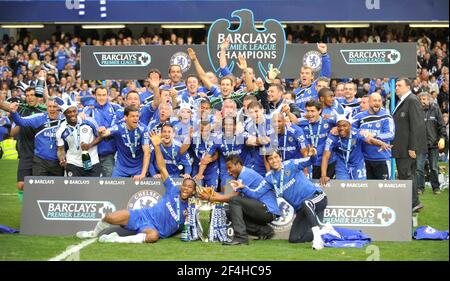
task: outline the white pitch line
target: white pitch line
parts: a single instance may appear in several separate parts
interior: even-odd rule
[[[97,241],[97,238],[92,238],[90,239],[85,241],[79,244],[74,246],[58,255],[48,260],[51,261],[59,261],[63,260],[72,254],[79,251],[85,247]]]
[[[17,196],[17,193],[0,193],[0,196]]]

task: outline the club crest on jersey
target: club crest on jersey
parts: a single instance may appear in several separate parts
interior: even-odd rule
[[[294,208],[283,198],[278,196],[277,201],[278,205],[282,215],[275,220],[268,224],[274,229],[275,232],[282,232],[288,230],[291,226],[296,214]]]
[[[327,123],[323,125],[324,129],[328,129],[329,127],[329,125]]]
[[[191,66],[191,61],[188,55],[184,52],[178,52],[171,56],[170,63],[172,65],[180,65],[181,69],[183,73],[189,70]]]
[[[291,142],[293,141],[293,137],[291,135],[289,138],[288,136],[288,141]],[[302,135],[301,139],[303,137]]]
[[[285,176],[288,177],[290,176],[291,172],[290,170],[286,170],[285,172]]]
[[[137,209],[149,208],[153,206],[160,200],[161,196],[159,193],[151,190],[141,190],[132,195],[127,205],[128,209],[136,210]]]
[[[381,124],[380,123],[376,123],[375,127],[376,125],[376,128],[380,128],[381,126]]]
[[[315,50],[311,50],[313,51],[308,51],[303,57],[303,66],[309,67],[315,72],[319,71],[321,68],[322,63],[321,56],[322,56],[321,53]]]

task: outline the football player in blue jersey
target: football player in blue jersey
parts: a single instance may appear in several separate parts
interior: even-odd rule
[[[173,126],[175,133],[175,140],[180,143],[184,144],[186,139],[189,135],[191,128],[195,128],[192,126],[194,125],[192,116],[193,114],[192,109],[190,104],[186,103],[182,103],[179,108],[177,116],[178,116],[178,120],[171,122]]]
[[[316,179],[320,179],[321,175],[321,163],[326,141],[328,135],[335,126],[335,119],[326,119],[321,116],[322,106],[317,100],[310,100],[305,105],[306,112],[303,118],[299,120],[299,127],[303,129],[308,146],[309,145],[317,150],[317,155],[312,163],[312,173],[311,178]],[[327,175],[329,178],[333,178],[335,174],[336,156],[331,154],[327,168]]]
[[[88,231],[80,231],[75,235],[79,238],[89,238],[96,237],[105,229],[113,225],[119,225],[125,227],[125,229],[136,232],[136,235],[121,237],[115,232],[100,236],[99,242],[106,243],[152,243],[156,242],[160,239],[169,237],[182,228],[184,224],[188,205],[188,199],[194,195],[196,190],[196,184],[194,180],[190,179],[184,179],[180,190],[176,187],[166,168],[165,163],[160,147],[162,143],[160,135],[155,132],[151,132],[150,137],[155,150],[156,160],[165,189],[165,194],[157,204],[149,208],[133,210],[120,210],[106,215],[96,226],[94,230]]]
[[[223,132],[218,132],[221,134],[218,135],[214,144],[209,150],[208,154],[204,156],[204,162],[210,163],[212,160],[216,151],[219,153],[219,168],[220,190],[224,190],[227,183],[232,180],[231,175],[227,173],[225,159],[232,155],[240,155],[243,160],[244,158],[244,164],[253,162],[252,158],[250,154],[250,150],[245,143],[244,137],[242,133],[238,133],[237,128],[237,122],[236,118],[228,117],[222,120],[222,124]]]
[[[283,99],[284,90],[282,85],[278,84],[273,84],[269,86],[267,91],[270,111],[273,113],[276,112],[281,112],[285,114],[293,124],[297,124],[298,120],[301,116],[301,111],[295,103],[289,103]]]
[[[161,132],[162,142],[160,146],[165,163],[170,176],[175,177],[180,177],[189,178],[192,170],[190,159],[187,153],[182,153],[181,148],[181,144],[174,141],[174,130],[173,126],[168,123],[164,123],[161,128]],[[152,151],[150,160],[150,164],[149,171],[151,176],[157,178],[161,178],[161,175],[156,164],[156,151]]]
[[[190,154],[193,155],[194,162],[192,176],[197,180],[201,180],[201,186],[213,187],[214,191],[218,189],[219,172],[219,153],[217,150],[212,157],[206,157],[211,148],[217,141],[217,136],[212,133],[212,124],[206,121],[202,121],[200,129],[200,134],[198,133],[193,135],[193,139],[189,149]]]
[[[300,86],[293,91],[296,96],[296,104],[302,109],[304,109],[304,103],[311,99],[318,99],[318,93],[315,87],[316,87],[317,81],[314,81],[314,73],[312,67],[302,66],[300,70]],[[330,58],[327,52],[327,45],[322,43],[318,43],[317,47],[320,53],[322,54],[321,59],[321,69],[319,77],[325,77],[330,78],[331,72],[330,63]]]
[[[319,102],[320,102],[322,106],[322,110],[321,114],[323,118],[327,119],[331,119],[336,118],[337,115],[343,114],[345,113],[344,109],[335,99],[334,92],[332,91],[328,88],[322,88],[319,92]]]
[[[56,131],[64,118],[60,113],[58,107],[53,98],[49,98],[46,103],[47,109],[47,113],[40,113],[31,115],[26,117],[21,117],[17,112],[18,106],[17,102],[10,105],[11,117],[18,127],[30,127],[35,129],[34,151],[34,155],[32,167],[32,176],[64,176],[64,168],[59,165],[57,154],[56,135]]]
[[[341,180],[361,180],[366,179],[366,173],[364,161],[364,157],[361,149],[363,141],[381,148],[378,150],[389,150],[392,146],[380,140],[376,139],[371,135],[352,128],[351,121],[341,114],[337,120],[338,137],[331,134],[330,133],[327,139],[321,165],[321,176],[320,181],[323,186],[331,179],[326,175],[327,169],[328,161],[332,153],[337,154],[336,175],[336,179]]]
[[[359,113],[369,110],[369,95],[366,94],[362,96],[360,100],[359,112],[357,113]]]
[[[380,140],[388,144],[394,139],[395,131],[395,125],[393,119],[382,106],[382,96],[376,92],[369,95],[369,110],[359,113],[354,117],[355,121],[353,126],[370,135],[375,138]],[[389,176],[389,171],[387,163],[391,157],[391,150],[385,150],[379,151],[379,147],[364,142],[362,145],[362,150],[365,161],[367,179],[376,179],[387,180]]]
[[[148,128],[147,126],[148,131],[150,131],[159,126],[166,123],[171,123],[171,119],[173,111],[173,107],[170,104],[166,103],[161,103],[157,111],[157,114],[154,114],[153,117],[148,124]],[[147,124],[142,124],[145,125]]]
[[[360,108],[360,101],[355,97],[357,92],[357,87],[355,83],[351,82],[347,82],[344,86],[344,98],[337,98],[338,103],[343,107],[345,111],[351,113],[351,117],[355,115],[359,112]]]
[[[253,192],[260,189],[267,184],[263,177],[253,170],[244,166],[241,158],[237,155],[231,155],[225,160],[228,173],[235,179],[230,182],[233,191],[225,195],[215,192],[209,194],[201,193],[199,197],[205,200],[229,203],[229,215],[231,219],[234,232],[234,236],[232,241],[223,242],[224,245],[238,245],[249,244],[248,234],[258,236],[258,239],[265,240],[274,237],[274,231],[268,224],[279,217],[281,213],[278,206],[275,194],[272,189],[265,192]]]
[[[155,88],[158,88],[160,83],[161,83],[161,72],[157,69],[150,69],[148,73],[148,74],[146,82],[147,86],[143,88],[141,88],[139,92],[141,104],[144,105],[148,105],[152,103],[154,99],[159,97],[154,94]],[[156,80],[158,84],[153,84]]]
[[[83,111],[85,115],[95,119],[99,127],[103,126],[104,127],[109,128],[118,123],[123,119],[123,108],[116,104],[110,103],[108,100],[107,88],[101,86],[96,88],[94,92],[95,100],[93,108],[89,107],[85,107]],[[110,138],[104,138],[98,145],[98,153],[102,172],[100,173],[105,177],[111,177],[114,166],[116,149],[115,144]]]
[[[159,105],[159,98],[157,98],[157,95],[155,91],[154,95],[154,99],[151,104],[149,104],[141,106],[140,97],[138,92],[134,91],[129,91],[126,96],[125,101],[126,106],[132,106],[139,109],[140,122],[144,125],[147,125],[149,122],[153,117],[158,109]]]
[[[139,112],[137,108],[132,106],[127,106],[124,111],[125,121],[115,125],[107,129],[104,127],[99,128],[99,132],[102,137],[106,137],[111,136],[115,142],[115,146],[117,149],[117,160],[112,173],[112,177],[132,177],[137,181],[142,179],[147,175],[150,159],[150,150],[148,133],[143,126],[139,127]]]
[[[170,87],[178,93],[179,92],[186,90],[186,86],[184,82],[182,80],[182,70],[181,65],[177,64],[171,64],[169,67],[168,71],[168,75],[170,80]]]
[[[187,87],[185,91],[180,92],[178,96],[179,102],[180,104],[184,103],[188,103],[191,107],[196,108],[198,107],[200,98],[208,98],[206,93],[199,90],[205,90],[203,88],[201,89],[200,86],[199,78],[195,75],[189,75],[186,79],[186,83]]]
[[[315,186],[310,180],[306,178],[303,169],[311,164],[311,159],[316,153],[315,149],[309,146],[307,153],[308,157],[299,159],[293,159],[286,161],[282,161],[281,154],[279,151],[271,151],[266,157],[271,169],[267,174],[265,179],[268,185],[264,187],[276,191],[275,192],[279,201],[283,199],[292,206],[296,214],[296,216],[293,222],[289,236],[289,242],[294,243],[299,243],[312,242],[312,249],[319,250],[323,248],[323,242],[320,234],[332,232],[332,228],[329,224],[321,228],[320,225],[324,215],[324,211],[327,205],[327,198],[324,192],[320,188]],[[264,188],[259,189],[253,192],[265,192]]]
[[[303,150],[307,149],[305,136],[303,130],[295,124],[289,124],[285,117],[284,113],[277,112],[272,115],[272,122],[273,132],[268,133],[271,137],[271,142],[266,146],[272,150],[277,150],[281,151],[283,161],[293,159],[300,158]]]
[[[264,161],[264,155],[266,150],[266,146],[271,143],[270,132],[271,134],[271,120],[268,115],[265,115],[264,112],[263,107],[260,102],[251,102],[248,107],[248,112],[249,118],[245,125],[245,144],[248,146],[251,156],[250,162],[245,159],[245,166],[251,168],[257,172],[262,176],[266,174],[268,167]]]

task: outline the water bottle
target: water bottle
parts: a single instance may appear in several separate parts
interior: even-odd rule
[[[35,96],[38,97],[43,97],[44,95],[45,79],[46,78],[40,77],[39,76],[35,89]]]
[[[87,171],[91,169],[92,169],[92,164],[90,156],[88,152],[89,151],[83,151],[82,154],[82,160],[83,168],[86,172]]]
[[[189,240],[188,236],[189,226],[188,219],[186,215],[186,219],[182,229],[181,236],[181,241],[188,242]]]

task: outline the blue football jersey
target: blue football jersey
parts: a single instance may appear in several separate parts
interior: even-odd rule
[[[316,192],[321,190],[320,188],[315,186],[309,179],[307,179],[303,171],[303,168],[308,167],[312,162],[310,158],[306,158],[294,159],[282,162],[282,168],[278,171],[272,170],[268,172],[265,178],[267,182],[273,189],[279,197],[283,197],[297,212],[301,207],[302,203]]]
[[[125,121],[115,125],[109,129],[112,137],[114,139],[117,150],[117,160],[116,160],[113,172],[113,177],[129,177],[140,174],[141,175],[144,155],[142,147],[150,144],[149,136],[143,127],[138,127],[132,131],[127,129]]]
[[[255,171],[244,166],[241,172],[237,179],[239,181],[246,187],[238,190],[242,193],[247,197],[259,200],[261,203],[265,204],[269,212],[276,215],[281,215],[276,198],[275,192],[271,189],[263,188],[268,185],[264,178]],[[260,191],[263,190],[263,192]]]
[[[373,134],[375,138],[389,144],[394,139],[395,131],[395,125],[392,117],[384,109],[380,109],[376,114],[371,114],[367,111],[362,112],[358,114],[354,117],[355,121],[353,124],[354,127],[358,129],[367,131]],[[389,150],[378,151],[380,147],[363,142],[362,147],[362,151],[365,159],[371,161],[385,161],[391,159],[391,151]]]
[[[298,126],[302,128],[306,139],[306,144],[316,148],[317,154],[312,165],[315,166],[321,166],[322,157],[328,135],[332,128],[336,126],[334,119],[325,119],[320,117],[319,121],[310,124],[308,120],[303,118],[299,120]],[[333,153],[329,160],[330,164],[336,162],[336,157]]]
[[[167,238],[175,233],[184,225],[185,219],[185,215],[188,205],[188,200],[184,201],[180,199],[180,190],[176,186],[173,180],[169,177],[164,182],[165,190],[165,194],[157,204],[150,208],[143,209],[144,215],[146,218],[154,223],[159,233],[160,238]]]

